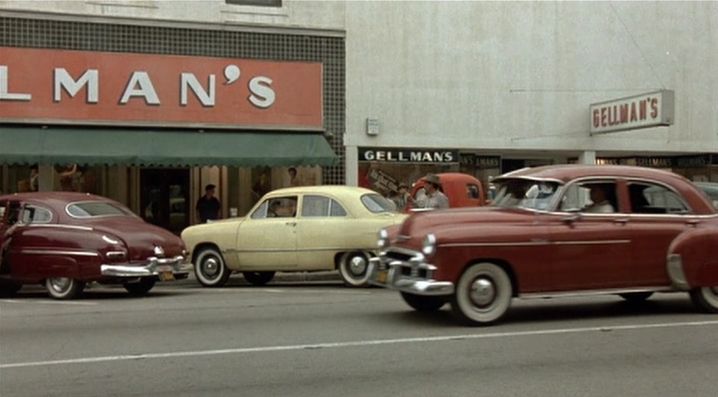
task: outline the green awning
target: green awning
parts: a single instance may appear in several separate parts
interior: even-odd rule
[[[154,130],[95,128],[33,128],[0,126],[0,164],[45,164],[120,165],[166,167],[182,167],[219,165],[234,166],[305,166],[320,165],[328,166],[337,164],[337,157],[322,134],[257,132],[209,132],[170,130]]]

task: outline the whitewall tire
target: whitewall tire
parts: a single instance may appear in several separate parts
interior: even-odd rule
[[[341,277],[346,285],[354,287],[363,287],[368,285],[368,273],[369,255],[366,253],[357,251],[355,252],[349,252],[342,255],[339,265],[339,272]]]
[[[45,285],[49,295],[55,299],[63,300],[76,298],[81,294],[85,286],[85,283],[72,278],[62,277],[53,277],[45,279]]]
[[[205,287],[222,287],[227,281],[231,273],[227,267],[221,254],[216,248],[203,248],[197,255],[194,264],[195,275],[198,281]]]
[[[469,266],[464,272],[458,281],[452,301],[452,311],[459,320],[470,325],[487,325],[498,321],[506,312],[510,305],[513,294],[511,281],[507,273],[500,267],[492,263],[484,262]]]

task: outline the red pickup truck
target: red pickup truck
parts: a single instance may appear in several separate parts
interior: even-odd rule
[[[440,173],[436,174],[441,182],[441,189],[448,199],[451,208],[460,207],[482,206],[486,204],[486,194],[480,181],[474,177],[468,174],[458,173]],[[410,193],[412,198],[416,200],[421,191],[427,183],[424,177],[414,183]],[[407,205],[406,212],[410,211],[413,207],[411,202]]]

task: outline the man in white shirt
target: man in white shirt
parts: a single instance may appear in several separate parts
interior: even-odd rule
[[[608,199],[608,196],[605,185],[594,184],[596,185],[590,185],[590,198],[593,203],[583,208],[582,212],[595,213],[614,213],[615,209]]]

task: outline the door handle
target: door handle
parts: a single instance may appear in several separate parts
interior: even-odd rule
[[[612,221],[615,223],[624,225],[628,223],[629,219],[630,218],[617,218]]]
[[[699,224],[700,222],[700,220],[696,219],[688,219],[687,221],[686,219],[686,224],[691,226],[695,226]]]
[[[295,226],[298,224],[295,222],[286,222],[285,225],[290,226]]]

